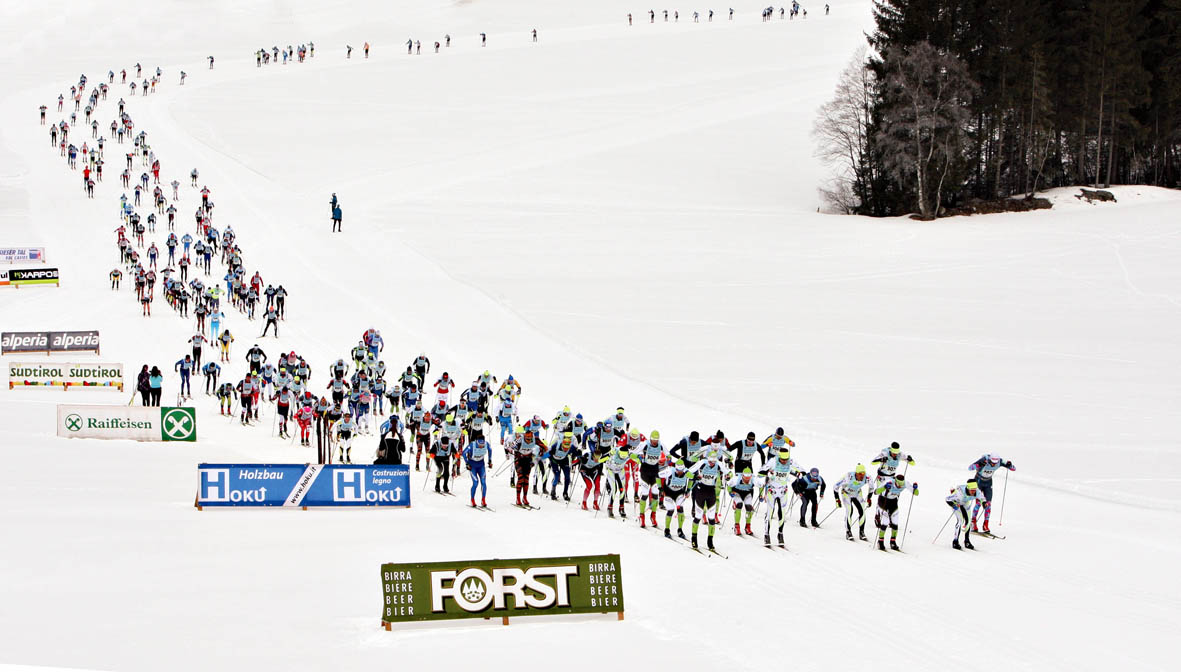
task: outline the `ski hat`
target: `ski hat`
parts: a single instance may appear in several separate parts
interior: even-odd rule
[[[445,435],[440,438],[440,443],[444,445],[447,445],[450,441],[449,437]]]
[[[753,431],[749,431],[746,436],[746,440],[751,441],[757,440],[756,439],[756,435]]]
[[[819,478],[819,469],[815,467],[814,467],[810,469],[808,473],[810,477],[815,478]]]
[[[995,453],[990,453],[987,457],[988,461],[993,464],[999,464],[1001,460],[1000,455]]]
[[[349,418],[351,417],[351,413],[347,411],[343,414],[344,419],[345,418]]]
[[[527,439],[532,439],[534,436],[534,432],[531,430],[533,429],[529,429],[524,432],[524,437]]]
[[[718,457],[715,453],[710,453],[707,457],[707,461],[711,463],[713,463],[717,461]]]
[[[900,473],[895,475],[894,479],[897,485],[901,486],[905,484],[905,476]]]
[[[660,437],[660,431],[653,429],[650,435],[650,438],[654,441],[658,441]]]
[[[575,420],[578,421],[584,420],[583,419],[583,417],[581,413],[579,413],[575,416]]]
[[[968,491],[975,491],[977,488],[977,480],[974,478],[969,478],[966,482],[966,484]]]
[[[785,449],[779,452],[778,457],[781,460],[786,460],[790,459],[790,451]]]
[[[854,473],[858,475],[865,475],[866,471],[866,467],[862,464],[856,465]]]
[[[606,429],[613,429],[613,425],[612,421],[610,419],[603,421],[603,428]]]
[[[777,436],[784,436],[785,432],[783,428],[781,427],[777,427],[775,434]]]
[[[632,439],[638,439],[640,435],[638,430],[634,428],[630,430],[629,437]]]
[[[674,467],[678,470],[685,470],[686,468],[684,461],[680,459],[675,461]]]
[[[715,434],[715,439],[718,440],[724,440],[725,436],[722,430],[718,429]]]
[[[573,433],[568,431],[563,433],[562,438],[562,443],[567,444],[571,443],[573,438]]]
[[[699,441],[700,437],[699,433],[696,429],[690,432],[688,439],[692,442],[696,442]]]
[[[753,473],[751,468],[749,467],[745,467],[742,473],[744,479],[747,478],[751,477]]]
[[[900,446],[898,442],[892,442],[889,448],[889,452],[894,455],[898,454],[900,451]]]

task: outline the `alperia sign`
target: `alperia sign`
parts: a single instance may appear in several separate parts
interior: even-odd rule
[[[523,616],[592,613],[618,613],[621,619],[624,609],[620,555],[602,555],[550,558],[395,564],[382,564],[383,604],[382,623],[388,629],[391,623],[417,621],[474,618],[507,618]]]

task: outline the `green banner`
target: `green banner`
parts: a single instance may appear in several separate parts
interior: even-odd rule
[[[386,625],[397,622],[473,618],[490,618],[587,613],[620,613],[624,611],[620,555],[593,556],[427,563],[383,564],[381,570],[383,589],[382,623]]]
[[[195,409],[190,407],[162,407],[160,420],[161,440],[166,441],[196,441],[196,420]]]

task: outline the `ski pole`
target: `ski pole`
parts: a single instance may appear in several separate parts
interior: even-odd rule
[[[837,511],[840,507],[836,506],[834,506],[833,510],[823,518],[820,522],[820,526],[824,525],[823,524],[831,515]]]
[[[909,501],[906,519],[903,527],[901,540],[899,546],[900,550],[904,546],[905,538],[907,531],[911,509],[913,508],[914,492],[912,488],[912,495]]]
[[[954,509],[944,524],[931,543],[935,544],[937,540],[952,518],[952,517],[956,515],[956,511]]]
[[[1008,470],[1006,470],[1004,476],[1005,474],[1005,479],[1002,488],[1002,500],[1000,509],[999,514],[998,523],[998,527],[1003,525],[1003,516],[1005,497],[1007,490]]]
[[[431,464],[433,459],[428,451],[427,458],[428,458],[426,474],[423,485],[422,491],[426,492],[426,486],[429,481],[431,469]]]

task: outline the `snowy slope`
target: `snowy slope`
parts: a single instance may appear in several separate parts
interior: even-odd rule
[[[426,493],[407,512],[197,512],[191,508],[196,461],[309,461],[311,452],[224,420],[198,395],[200,442],[190,447],[54,439],[54,403],[121,403],[112,391],[4,390],[0,522],[10,551],[0,556],[0,662],[100,669],[386,666],[511,668],[526,663],[573,669],[678,661],[689,669],[827,665],[856,641],[913,668],[1162,668],[1181,592],[1166,570],[1179,559],[1176,478],[1179,387],[1176,192],[1118,188],[1119,203],[1090,206],[1056,192],[1054,211],[925,222],[816,215],[819,169],[808,134],[813,115],[869,24],[869,2],[833,2],[833,16],[761,24],[757,5],[737,6],[736,20],[693,25],[688,7],[677,24],[647,24],[646,8],[612,0],[574,5],[512,0],[462,3],[134,2],[115,15],[102,3],[74,2],[64,15],[39,7],[3,7],[0,57],[20,89],[0,103],[0,244],[45,244],[64,285],[0,293],[3,330],[100,328],[105,360],[168,365],[182,355],[191,326],[157,302],[155,318],[142,319],[129,291],[110,293],[104,279],[116,260],[117,169],[88,201],[36,122],[36,112],[85,71],[92,79],[137,62],[165,68],[165,85],[146,100],[115,86],[99,118],[124,94],[137,127],[145,129],[170,181],[197,165],[214,194],[219,226],[234,225],[249,268],[293,293],[281,340],[261,345],[308,355],[317,381],[369,325],[382,329],[391,368],[423,351],[463,382],[486,368],[524,381],[523,410],[548,417],[565,403],[595,419],[622,403],[635,424],[671,437],[723,427],[730,437],[783,425],[798,443],[794,455],[832,481],[894,439],[920,459],[910,476],[919,483],[904,556],[887,557],[844,541],[835,515],[820,532],[788,527],[789,556],[719,532],[728,560],[702,558],[638,528],[557,506],[482,514]],[[623,623],[595,618],[378,630],[379,562],[581,553],[622,552],[629,614]],[[1006,504],[1005,541],[982,540],[970,556],[930,542],[947,516],[942,494],[987,450],[1017,462]],[[313,62],[254,68],[257,46],[311,40],[318,46]],[[430,44],[447,32],[455,42],[444,54],[405,55],[407,36]],[[326,199],[333,190],[344,200],[344,234],[328,234]],[[240,355],[257,325],[227,312]],[[177,217],[186,231],[198,196],[185,188]],[[502,478],[489,502],[504,505],[512,495]],[[375,46],[368,62],[358,57],[365,39]]]

